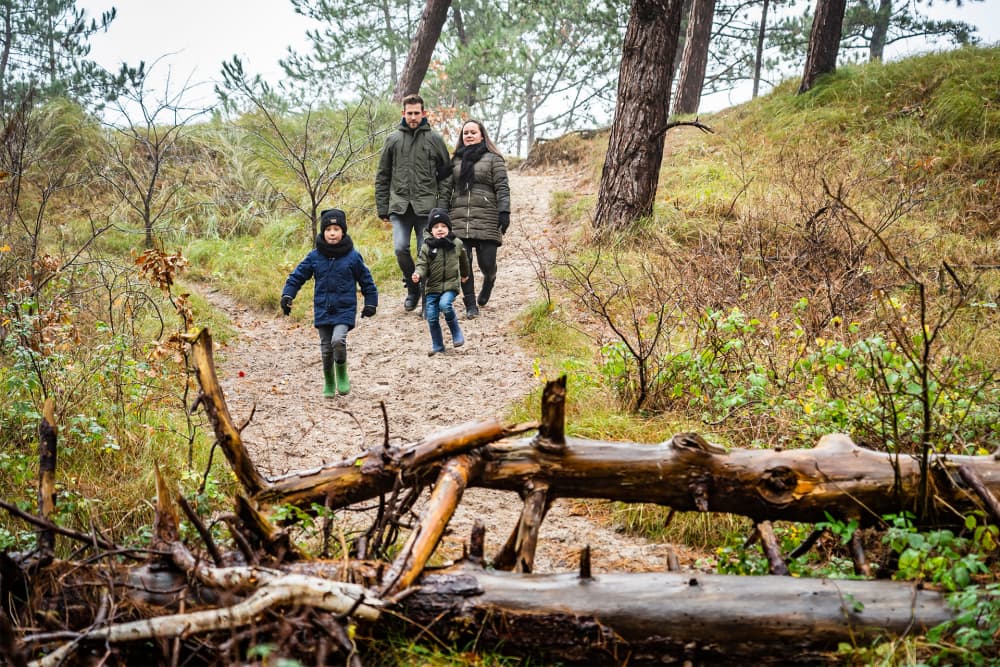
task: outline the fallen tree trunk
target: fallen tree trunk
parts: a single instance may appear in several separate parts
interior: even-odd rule
[[[466,565],[434,573],[426,572],[415,592],[401,603],[404,617],[437,636],[462,643],[474,639],[482,646],[501,646],[516,653],[585,664],[661,664],[685,659],[693,661],[751,659],[756,663],[814,661],[843,642],[867,642],[877,636],[917,634],[954,617],[940,592],[921,590],[917,585],[883,581],[812,579],[772,576],[738,576],[672,573],[601,574],[589,579],[572,574],[522,575],[485,570]]]
[[[466,486],[508,490],[529,498],[534,490],[545,486],[545,505],[558,498],[597,498],[625,502],[656,503],[681,511],[721,512],[747,516],[756,522],[782,520],[815,523],[832,516],[858,519],[862,526],[877,524],[883,515],[917,507],[922,472],[917,457],[876,452],[859,447],[844,434],[825,435],[813,450],[724,449],[692,433],[681,433],[660,444],[610,442],[563,437],[565,382],[550,382],[543,396],[541,423],[504,426],[495,420],[467,423],[410,446],[390,450],[377,446],[359,457],[276,479],[266,479],[257,473],[232,421],[212,364],[210,335],[205,329],[191,339],[202,392],[199,399],[213,422],[218,441],[249,497],[260,505],[291,504],[307,507],[314,503],[334,509],[389,493],[400,477],[413,485],[427,485],[438,475],[444,459],[481,448],[484,463],[481,473],[470,477]],[[930,456],[930,477],[935,511],[927,517],[931,523],[979,508],[981,490],[970,491],[967,479],[979,479],[983,490],[994,496],[1000,495],[1000,460],[993,456]],[[511,436],[533,429],[540,431],[535,438],[513,440]],[[960,476],[960,467],[972,473]]]
[[[485,445],[483,472],[467,485],[522,493],[544,480],[549,498],[600,498],[614,501],[656,503],[681,511],[709,511],[744,515],[754,520],[824,521],[828,511],[832,516],[858,518],[864,526],[879,522],[880,516],[915,507],[920,475],[919,460],[909,456],[880,453],[859,447],[843,434],[825,435],[813,450],[733,450],[720,454],[677,444],[675,438],[659,444],[619,443],[568,437],[560,454],[554,456],[536,447],[532,439],[506,440]],[[376,497],[391,490],[395,475],[393,466],[381,464],[370,454],[274,482],[253,498],[265,504],[291,503],[306,505],[330,500],[332,508]],[[992,494],[1000,496],[1000,462],[992,456],[932,456],[932,473],[939,518],[944,508],[963,513],[979,508],[977,497],[956,474],[960,465],[972,470]],[[439,470],[440,460],[436,458],[420,476],[429,480]],[[478,425],[470,424],[461,428],[474,432]]]
[[[96,644],[124,647],[146,640],[193,639],[198,651],[243,626],[252,627],[267,610],[311,608],[330,611],[359,625],[356,636],[377,638],[396,629],[408,635],[428,633],[459,645],[475,641],[475,650],[496,650],[540,660],[584,664],[660,664],[690,660],[698,664],[749,662],[754,664],[816,662],[842,642],[866,643],[877,637],[915,635],[954,617],[942,594],[913,584],[884,581],[839,580],[765,576],[737,576],[694,573],[609,573],[583,577],[574,573],[530,575],[485,570],[468,562],[445,570],[427,570],[394,604],[362,586],[335,581],[350,572],[377,574],[371,563],[352,561],[297,563],[278,568],[205,566],[178,543],[171,548],[176,569],[147,579],[144,593],[169,602],[144,608],[151,618],[123,621],[77,618],[84,628],[26,637],[29,646],[54,648],[33,665],[57,665],[79,647]],[[140,569],[104,569],[61,562],[60,586],[49,589],[50,601],[41,606],[62,619],[62,605],[80,606],[75,596],[100,597],[119,612],[131,606],[120,595],[135,599]],[[198,600],[229,601],[225,604],[195,609]]]

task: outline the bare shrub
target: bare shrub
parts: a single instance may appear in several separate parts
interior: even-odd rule
[[[915,226],[910,214],[927,205],[920,177],[898,174],[893,164],[861,170],[850,155],[808,159],[788,153],[779,160],[779,186],[756,187],[749,172],[743,174],[742,201],[733,202],[734,213],[679,244],[668,229],[645,224],[574,257],[562,257],[553,270],[540,277],[551,300],[571,299],[574,309],[551,309],[570,326],[587,332],[601,349],[600,367],[622,403],[635,411],[668,412],[725,432],[726,437],[773,445],[808,444],[827,431],[849,431],[869,446],[902,453],[925,454],[929,449],[968,452],[974,441],[994,443],[995,398],[1000,390],[994,380],[995,355],[982,356],[975,339],[995,327],[992,309],[970,309],[978,292],[974,281],[961,278],[962,270],[942,263],[937,230]]]

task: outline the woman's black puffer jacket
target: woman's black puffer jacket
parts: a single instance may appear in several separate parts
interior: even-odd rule
[[[459,189],[458,184],[462,160],[458,155],[452,159],[452,174],[446,181],[444,194],[448,202],[453,231],[460,239],[487,240],[502,245],[502,235],[499,229],[498,213],[503,212],[510,213],[510,191],[506,167],[503,157],[493,152],[487,152],[474,164],[474,175],[470,189]]]

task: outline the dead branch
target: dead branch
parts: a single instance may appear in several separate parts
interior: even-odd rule
[[[115,624],[81,633],[75,640],[60,647],[44,657],[31,663],[32,667],[56,667],[69,657],[81,642],[101,640],[112,644],[159,638],[187,637],[203,633],[231,629],[252,624],[265,610],[285,606],[308,606],[344,615],[350,612],[362,620],[373,621],[379,617],[381,604],[374,593],[358,585],[328,581],[324,579],[295,574],[272,575],[264,570],[245,568],[228,568],[229,572],[214,575],[210,578],[250,580],[259,582],[260,586],[249,598],[230,607],[163,616],[127,623]]]
[[[43,518],[20,510],[16,505],[0,500],[0,507],[13,516],[45,530],[50,530],[58,534],[102,550],[128,553],[129,551],[118,546],[95,533],[84,533],[62,527]]]
[[[764,553],[769,563],[769,570],[772,575],[786,576],[790,573],[781,553],[780,547],[772,526],[771,522],[766,520],[757,524],[756,531],[759,536]]]
[[[982,501],[987,511],[994,521],[1000,524],[1000,501],[998,501],[995,491],[991,491],[988,486],[977,471],[968,465],[958,465],[958,471],[962,479],[976,494]]]
[[[48,521],[55,511],[55,495],[58,428],[56,424],[53,397],[45,399],[43,410],[43,417],[39,425],[39,470],[38,503],[39,515]],[[50,528],[43,528],[38,535],[39,562],[48,562],[54,557],[55,543],[55,532]]]
[[[481,463],[479,457],[471,454],[463,454],[450,460],[442,469],[436,485],[418,528],[412,532],[402,550],[388,571],[384,589],[386,596],[394,595],[409,586],[422,571],[424,566],[436,548],[445,529],[460,501],[469,479],[476,474]]]
[[[197,402],[204,408],[215,430],[216,438],[242,486],[250,493],[256,493],[265,487],[265,481],[252,463],[242,440],[240,432],[233,423],[215,369],[211,337],[206,328],[194,335],[185,337],[192,347],[192,355],[196,373],[201,389]]]

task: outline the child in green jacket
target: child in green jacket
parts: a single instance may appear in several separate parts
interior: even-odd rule
[[[444,351],[443,334],[439,319],[442,313],[451,333],[453,345],[460,348],[465,342],[453,305],[461,286],[471,276],[468,258],[461,241],[452,232],[450,216],[445,209],[435,208],[429,214],[427,227],[430,233],[420,248],[414,272],[410,278],[416,286],[424,279],[425,313],[431,336],[432,346],[429,357]]]

